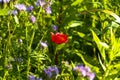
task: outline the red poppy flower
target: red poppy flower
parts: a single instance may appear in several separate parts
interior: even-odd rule
[[[55,42],[57,44],[67,43],[68,42],[68,38],[66,34],[64,34],[57,32],[56,34],[52,33],[51,32],[52,38],[52,42]]]

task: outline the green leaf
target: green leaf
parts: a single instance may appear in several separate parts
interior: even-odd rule
[[[0,9],[0,16],[8,15],[8,9]]]
[[[105,48],[109,48],[109,47],[106,43],[102,42],[99,42],[99,44],[103,46]]]
[[[114,28],[118,28],[120,25],[117,23],[113,21],[112,22],[111,26]]]
[[[82,0],[77,0],[71,4],[73,5],[71,6],[75,6],[82,3],[84,1]]]
[[[94,66],[87,62],[81,53],[77,50],[75,50],[76,54],[80,57],[85,65],[91,67],[97,72],[99,71],[99,68],[95,66]]]
[[[101,11],[112,16],[116,19],[116,22],[120,23],[120,17],[111,11],[107,10],[103,10]]]
[[[0,66],[0,70],[3,70],[3,68],[4,67]]]
[[[104,46],[105,47],[108,47],[107,44],[104,43],[100,41],[100,40],[97,36],[93,30],[91,30],[93,37],[94,40],[97,45],[98,49],[99,49],[100,53],[104,60],[106,59],[105,50]]]
[[[82,80],[82,77],[78,76],[77,76],[76,80]]]
[[[72,28],[79,26],[82,26],[83,22],[81,21],[73,21],[69,23],[67,27],[67,29]]]
[[[119,51],[116,55],[115,53],[115,57],[120,57],[120,53]]]
[[[99,54],[98,53],[98,58],[99,62],[105,72],[106,68],[103,64]]]
[[[115,68],[120,70],[120,64],[115,64],[114,67]]]
[[[85,34],[81,32],[77,32],[77,33],[81,38],[85,37]]]
[[[63,44],[58,44],[56,48],[56,50],[61,50],[65,45],[65,43],[61,43]]]
[[[18,23],[19,25],[19,21],[16,15],[15,14],[14,19],[17,25]]]
[[[120,80],[120,78],[116,78],[113,80]]]
[[[113,45],[114,51],[113,53],[115,54],[114,57],[120,57],[120,38],[114,42],[115,43],[111,45]],[[112,51],[113,51],[113,50],[112,49]]]
[[[93,28],[94,32],[98,35],[102,34],[102,33],[99,29],[95,28]]]
[[[119,44],[115,37],[115,35],[114,35],[112,27],[111,26],[110,31],[111,36],[110,36],[112,48],[111,46],[112,51],[111,49],[109,55],[109,56],[112,61],[115,57],[115,54],[118,52],[119,48]]]

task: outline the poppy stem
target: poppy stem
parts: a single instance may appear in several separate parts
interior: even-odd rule
[[[59,24],[58,28],[58,32],[60,32],[60,27],[62,23],[62,10],[63,12],[62,5],[62,0],[59,0],[59,1],[61,5],[59,10],[58,23]]]
[[[55,57],[55,65],[58,65],[58,52],[56,50]]]

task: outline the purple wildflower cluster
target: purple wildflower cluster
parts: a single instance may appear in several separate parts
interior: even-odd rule
[[[89,79],[90,80],[94,80],[95,76],[96,75],[92,72],[91,72],[90,68],[82,65],[78,65],[76,66],[75,66],[73,70],[77,72],[82,73],[80,74],[84,77],[88,77]]]
[[[29,12],[33,11],[34,7],[31,5],[27,7],[26,6],[25,4],[18,4],[14,5],[15,8],[20,11],[25,11]]]
[[[58,67],[56,66],[50,66],[44,70],[45,74],[49,79],[53,77],[57,77],[57,76],[59,72]]]
[[[18,4],[14,5],[14,7],[21,11],[24,10],[22,11],[26,11],[27,8],[26,7],[24,4]]]
[[[7,3],[11,2],[9,1],[11,0],[0,0],[0,2]]]
[[[43,0],[37,0],[36,4],[37,6],[41,6],[45,11],[47,14],[51,14],[52,13],[51,10],[52,0],[50,2],[46,2]]]
[[[24,4],[15,4],[14,7],[18,10],[12,10],[8,11],[9,16],[10,15],[13,15],[14,16],[18,14],[18,11],[27,11],[29,13],[33,11],[34,7],[34,6],[31,5],[27,6]],[[41,6],[45,11],[47,14],[51,14],[52,12],[51,11],[51,7],[50,7],[52,4],[52,0],[50,2],[46,2],[43,0],[37,0],[36,3],[37,6]],[[35,16],[31,14],[29,18],[29,20],[33,23],[37,22],[36,21],[36,17]],[[9,2],[11,0],[2,0],[5,2]]]
[[[93,80],[95,78],[95,74],[92,72],[91,72],[90,68],[85,66],[80,65],[76,65],[78,66],[75,66],[73,70],[80,73],[83,77],[87,77],[91,80]],[[11,10],[7,13],[10,14],[14,15],[13,16],[17,15],[19,11],[27,11],[28,13],[32,12],[34,8],[34,6],[30,5],[31,6],[27,6],[24,4],[17,4],[13,6],[18,10]],[[54,77],[55,78],[57,78],[58,73],[59,75],[59,70],[57,66],[49,66],[48,68],[44,69],[44,72],[48,79],[50,79]],[[47,14],[51,14],[52,12],[51,13],[51,9],[52,1],[51,3],[52,0],[49,1],[51,2],[46,2],[43,0],[37,0],[36,3],[36,5],[42,7],[45,11]],[[31,13],[29,19],[32,23],[35,23],[36,21],[36,17]],[[35,76],[31,75],[29,76],[29,80],[43,80],[40,78],[36,78]],[[45,43],[47,42],[40,42],[40,45],[45,48],[49,46]],[[52,29],[53,31],[57,31],[58,27],[56,25],[52,25]],[[15,58],[14,61],[21,62],[23,62],[23,59],[21,58]],[[3,1],[5,3],[9,2],[11,0],[0,0],[0,2]],[[20,43],[23,43],[22,39],[20,39],[19,38],[18,43],[22,44]],[[69,63],[65,63],[67,67],[68,66],[69,68]]]
[[[30,75],[29,78],[29,80],[42,80],[42,78],[39,78],[32,75]]]
[[[13,6],[17,9],[17,10],[22,11],[32,12],[34,7],[31,5],[27,7],[23,4],[17,4]],[[37,18],[33,15],[32,14],[29,18],[32,23],[35,23],[36,19]],[[14,11],[13,13],[12,11],[12,15],[15,15]]]

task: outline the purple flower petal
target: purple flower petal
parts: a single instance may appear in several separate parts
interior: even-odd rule
[[[24,10],[26,10],[26,6],[23,4],[18,4],[14,5],[14,7],[21,11],[22,10],[26,11]]]
[[[89,77],[90,80],[93,80],[95,78],[95,74],[92,72],[91,72],[90,68],[85,66],[80,65],[76,65],[78,66],[75,66],[73,70],[76,71],[77,71],[81,73],[83,77],[87,77],[85,76]]]
[[[41,7],[42,7],[47,3],[43,1],[45,0],[39,0],[39,3]]]
[[[51,1],[48,3],[43,0],[37,0],[37,2],[35,4],[38,6],[44,7],[43,8],[46,12],[47,14],[51,14],[52,13],[51,10],[50,6],[52,5],[52,1]]]
[[[34,7],[32,6],[28,6],[27,9],[28,12],[31,12],[32,11]]]
[[[57,31],[57,27],[58,28],[56,25],[52,25],[52,27],[53,31]]]
[[[9,3],[10,1],[11,0],[0,0],[1,3],[3,1],[3,3]]]
[[[12,15],[11,14],[14,16],[18,14],[17,10],[10,10],[9,12],[8,10],[8,15]]]
[[[57,76],[59,72],[58,67],[56,66],[50,66],[44,70],[46,75],[49,77],[47,78],[51,78],[53,76]]]
[[[52,8],[48,7],[46,8],[45,9],[45,10],[47,14],[51,14],[52,12],[51,13],[51,9]]]
[[[43,7],[45,4],[46,6],[46,2],[43,0],[37,0],[36,5],[39,6]]]
[[[31,15],[30,17],[30,21],[33,23],[35,23],[36,19],[35,16]]]
[[[92,72],[88,72],[87,75],[90,79],[90,80],[94,80],[95,76],[96,75]]]
[[[35,77],[31,75],[29,76],[29,80],[35,80]]]

